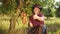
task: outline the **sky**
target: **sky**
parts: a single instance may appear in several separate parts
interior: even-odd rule
[[[55,2],[56,2],[60,1],[60,0],[55,0]]]

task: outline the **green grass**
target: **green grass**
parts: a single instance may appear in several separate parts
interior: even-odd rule
[[[60,18],[50,18],[49,20],[45,20],[45,25],[47,26],[48,30],[48,34],[56,34],[56,33],[60,34]],[[7,34],[7,30],[8,32],[10,21],[9,23],[10,16],[0,16],[0,34],[2,33],[3,34]],[[20,30],[18,29],[22,29],[23,31],[21,31],[22,32],[25,30],[23,29],[27,30],[25,29],[28,28],[28,22],[24,25],[23,26],[22,21],[20,17],[17,19],[16,26],[15,28],[17,29],[17,32],[15,32],[16,34],[20,32],[20,31]],[[25,31],[25,32],[26,32],[27,31]]]
[[[55,18],[53,19],[45,20],[45,25],[46,25],[48,29],[48,33],[51,34],[58,34],[56,33],[60,34],[60,18]]]

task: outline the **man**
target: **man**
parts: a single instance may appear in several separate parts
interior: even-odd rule
[[[41,11],[42,10],[41,6],[38,5],[40,4],[35,4],[32,9],[32,13],[34,13],[30,16],[29,21],[29,26],[34,28],[31,29],[31,30],[30,34],[44,34],[44,33],[46,29],[46,27],[44,25],[44,16]]]

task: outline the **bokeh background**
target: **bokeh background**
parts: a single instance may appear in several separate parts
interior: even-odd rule
[[[11,33],[15,34],[27,34],[27,29],[29,28],[28,25],[29,20],[29,16],[32,15],[32,11],[30,10],[32,10],[32,6],[36,3],[40,4],[42,8],[42,12],[44,15],[45,21],[44,21],[48,31],[48,34],[60,34],[60,0],[0,0],[0,34],[13,34]],[[8,33],[9,31],[10,33]]]

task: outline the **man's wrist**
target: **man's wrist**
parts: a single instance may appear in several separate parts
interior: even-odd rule
[[[37,16],[37,19],[39,19],[39,16]]]

